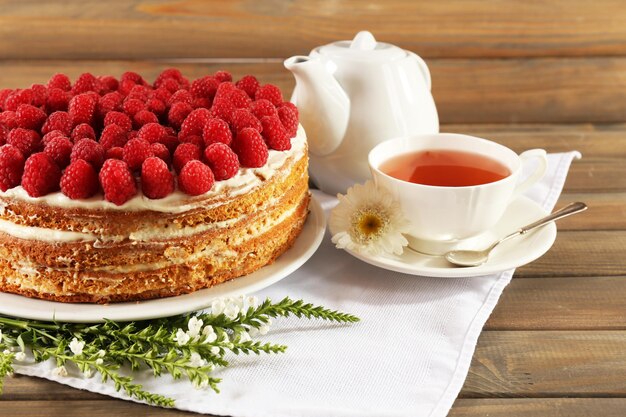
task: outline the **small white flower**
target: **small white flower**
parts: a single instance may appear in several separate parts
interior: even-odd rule
[[[3,352],[4,355],[8,355],[12,353],[11,352],[9,349],[5,349]]]
[[[203,325],[203,321],[194,316],[189,319],[188,324],[188,332],[187,332],[191,338],[195,338],[199,335]]]
[[[215,346],[211,348],[210,351],[213,355],[219,355],[220,353],[220,348],[216,346]]]
[[[93,373],[91,369],[90,368],[86,369],[83,373],[83,375],[87,378],[91,378],[93,375]]]
[[[269,332],[270,326],[266,324],[261,324],[258,329],[254,327],[250,328],[249,332],[252,337],[256,337],[260,335],[265,335]]]
[[[198,389],[198,390],[207,388],[208,386],[208,380],[203,380],[202,382],[198,383],[194,383],[194,388]]]
[[[96,365],[102,365],[104,361],[103,360],[102,358],[97,358],[95,362]]]
[[[244,343],[252,340],[250,336],[247,331],[243,331],[239,333],[239,337],[238,342],[240,343]]]
[[[248,296],[246,301],[247,301],[248,308],[249,307],[253,307],[251,308],[256,309],[258,306],[258,298],[255,296]]]
[[[66,366],[60,366],[52,370],[52,375],[56,376],[65,377],[68,375],[67,371],[65,367]]]
[[[106,355],[106,351],[101,349],[101,350],[98,351],[97,354],[100,358],[102,358]]]
[[[16,360],[21,362],[25,360],[26,358],[26,354],[23,352],[19,352],[15,354],[15,358]]]
[[[210,325],[206,325],[202,331],[203,336],[205,337],[204,342],[206,343],[210,343],[214,342],[217,338],[217,334],[215,333],[214,328]]]
[[[234,303],[229,303],[226,307],[223,312],[226,317],[231,320],[235,320],[238,316],[240,311],[240,308]]]
[[[211,314],[215,316],[222,314],[226,306],[226,305],[223,299],[217,299],[212,301],[210,309],[211,309]]]
[[[85,345],[85,341],[79,341],[77,338],[73,338],[69,345],[69,347],[72,353],[77,356],[81,355],[83,353],[83,349]]]
[[[346,196],[338,194],[339,204],[332,210],[329,221],[329,226],[332,236],[332,242],[340,249],[347,249],[370,255],[389,254],[401,255],[408,242],[402,234],[408,231],[409,222],[405,219],[399,203],[385,190],[376,186],[373,181],[367,181],[364,185],[358,184],[348,189]]]
[[[229,303],[233,304],[239,308],[240,310],[244,309],[244,306],[246,299],[245,295],[238,295],[240,296],[228,298]]]
[[[174,341],[176,341],[177,342],[179,346],[183,346],[187,344],[190,340],[190,337],[188,333],[183,330],[179,328],[175,336]]]
[[[205,365],[206,361],[203,359],[201,357],[197,352],[192,352],[190,356],[188,364],[192,367],[201,367]]]

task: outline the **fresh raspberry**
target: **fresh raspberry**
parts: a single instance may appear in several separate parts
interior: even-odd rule
[[[293,103],[286,101],[287,102],[283,102],[279,107],[278,105],[279,108],[286,107],[290,108],[292,110],[296,117],[296,119],[299,119],[299,112],[297,106]]]
[[[1,113],[0,114],[0,125],[4,126],[8,129],[13,129],[18,127],[18,119],[16,113],[13,111],[5,111]]]
[[[210,110],[213,117],[222,119],[229,123],[232,120],[234,112],[236,109],[234,105],[230,101],[226,100],[222,100],[218,102],[214,102]]]
[[[190,135],[183,138],[180,138],[180,142],[183,143],[192,143],[199,147],[201,150],[204,149],[204,141],[202,137],[198,135]]]
[[[136,194],[137,190],[134,177],[125,162],[117,159],[107,159],[100,170],[99,177],[100,184],[104,192],[104,198],[109,201],[117,205],[122,205]]]
[[[71,91],[71,82],[68,76],[62,73],[57,73],[52,76],[48,81],[47,85],[48,89],[58,88],[64,91]]]
[[[255,99],[255,94],[260,85],[258,81],[254,76],[250,75],[246,75],[240,79],[236,84],[237,87],[245,92],[251,99]]]
[[[233,150],[227,145],[223,143],[217,142],[207,146],[204,152],[205,159],[214,174],[216,180],[225,180],[233,177],[239,171],[239,159]]]
[[[173,157],[173,165],[176,171],[176,172],[180,172],[187,162],[194,160],[200,160],[201,156],[201,152],[200,148],[196,145],[191,143],[183,143],[178,146],[174,152]]]
[[[291,149],[291,144],[289,136],[286,130],[278,117],[265,116],[261,121],[263,128],[262,134],[269,148],[272,149],[282,151]]]
[[[44,153],[50,156],[55,163],[62,169],[66,167],[70,163],[70,159],[72,150],[73,143],[66,137],[62,136],[58,136],[48,141],[44,148]]]
[[[231,82],[221,82],[218,86],[216,93],[214,97],[214,102],[219,102],[223,100],[230,101],[230,93],[238,88]]]
[[[4,105],[3,110],[16,111],[20,104],[32,104],[33,96],[33,92],[29,89],[24,89],[20,90],[14,90],[14,92],[6,98]]]
[[[127,99],[137,99],[143,102],[144,103],[146,103],[149,97],[149,92],[152,91],[148,88],[142,85],[135,85],[127,95]]]
[[[136,84],[141,85],[148,86],[147,82],[143,79],[141,75],[135,72],[131,71],[127,71],[122,74],[120,78],[121,81],[129,80]]]
[[[149,112],[150,111],[159,116],[165,114],[167,107],[164,101],[156,98],[150,98],[146,103],[146,108]]]
[[[49,88],[46,101],[46,107],[48,112],[61,111],[67,111],[70,99],[69,93],[59,88]]]
[[[76,143],[80,140],[86,138],[94,140],[96,139],[96,135],[93,127],[86,123],[82,123],[76,126],[75,126],[71,133],[71,139],[73,143]]]
[[[97,171],[102,165],[104,161],[105,151],[103,147],[99,143],[92,139],[84,138],[75,143],[71,153],[70,159],[72,163],[80,158],[92,164]]]
[[[143,194],[152,199],[159,199],[165,197],[173,192],[175,187],[174,181],[174,177],[168,168],[167,164],[161,159],[157,157],[148,157],[143,163],[141,169],[141,183]]]
[[[0,189],[4,192],[11,188],[15,187],[20,184],[23,172],[25,160],[21,151],[17,147],[7,144],[0,147]]]
[[[138,132],[138,138],[144,139],[151,143],[159,142],[163,137],[167,135],[167,131],[163,126],[158,123],[147,123],[140,128]]]
[[[131,130],[127,135],[127,141],[137,138],[138,135],[138,131],[136,130]]]
[[[72,199],[83,199],[91,197],[97,192],[99,187],[98,176],[92,165],[81,159],[79,159],[71,163],[65,170],[60,180],[60,186],[62,193]]]
[[[191,93],[189,91],[181,89],[173,93],[171,97],[169,98],[167,102],[168,106],[172,106],[175,103],[180,102],[184,102],[191,105],[193,101],[193,97]]]
[[[185,119],[181,126],[179,134],[179,139],[192,135],[202,136],[202,132],[204,127],[210,118],[211,118],[211,114],[209,110],[200,108],[202,109],[194,109]]]
[[[140,169],[143,162],[149,157],[154,156],[149,142],[144,139],[136,138],[128,141],[124,147],[123,159],[131,170],[135,171]]]
[[[100,137],[99,142],[104,149],[107,150],[114,147],[122,147],[126,144],[127,140],[127,132],[123,128],[116,124],[111,124],[104,127]]]
[[[72,124],[71,119],[68,113],[63,111],[55,111],[49,115],[47,119],[41,128],[41,132],[45,135],[52,131],[57,130],[61,131],[64,135],[69,136],[72,130]]]
[[[107,149],[105,158],[108,159],[116,159],[123,160],[123,148],[118,146],[117,146]]]
[[[38,150],[40,146],[41,142],[40,137],[38,133],[34,131],[21,128],[17,128],[12,130],[11,130],[7,139],[7,143],[11,144],[19,149],[25,157],[27,157]]]
[[[162,71],[157,77],[154,83],[154,87],[156,88],[160,87],[163,82],[167,79],[172,79],[178,82],[182,80],[183,76],[180,70],[175,68],[167,68]]]
[[[190,104],[183,102],[177,102],[171,105],[168,115],[168,122],[173,128],[179,129],[185,119],[193,110]]]
[[[258,88],[255,94],[255,99],[257,100],[262,99],[266,99],[276,106],[282,105],[283,99],[282,94],[280,90],[277,86],[270,84],[266,84]]]
[[[129,79],[123,79],[125,80],[120,80],[117,91],[124,96],[128,95],[132,89],[136,84],[135,82]]]
[[[262,131],[262,126],[260,122],[251,112],[246,109],[238,109],[233,112],[231,127],[232,126],[234,133],[241,131],[245,128],[252,128],[260,132]]]
[[[277,110],[275,106],[268,100],[264,99],[259,100],[255,101],[250,104],[249,108],[253,115],[259,120],[266,116],[278,116]]]
[[[44,135],[41,141],[41,143],[44,147],[53,139],[58,137],[62,137],[68,139],[69,141],[68,135],[59,130],[54,130],[49,132]]]
[[[151,149],[154,156],[159,158],[163,160],[165,163],[169,165],[171,161],[170,153],[168,149],[165,144],[159,143],[151,143]]]
[[[232,104],[237,108],[241,109],[245,109],[249,106],[252,101],[245,91],[239,89],[235,89],[230,92],[228,97]]]
[[[90,73],[82,73],[79,77],[74,84],[72,88],[72,94],[76,95],[84,93],[91,91],[98,91],[98,81],[95,76]]]
[[[145,103],[140,100],[136,99],[126,99],[128,100],[124,100],[122,107],[124,111],[128,116],[132,117],[139,112],[143,110],[145,110]]]
[[[73,126],[83,123],[89,124],[92,122],[95,109],[97,103],[90,93],[84,93],[74,96],[70,101],[68,111],[72,120]]]
[[[103,123],[105,127],[114,124],[118,126],[123,130],[127,132],[132,129],[132,122],[128,115],[124,113],[116,111],[111,111],[106,114]]]
[[[4,104],[6,100],[13,92],[13,90],[12,89],[8,89],[4,88],[6,89],[0,89],[0,110],[4,110]]]
[[[31,104],[39,109],[45,105],[47,96],[47,87],[41,84],[32,84],[30,88],[33,94],[32,100]]]
[[[181,86],[179,82],[172,78],[168,78],[164,80],[163,81],[159,87],[159,88],[163,88],[169,91],[171,94],[176,92],[177,91],[181,88]]]
[[[215,96],[217,89],[219,85],[219,81],[211,76],[206,76],[195,80],[191,85],[190,93],[196,98],[207,98],[211,99]]]
[[[213,143],[223,143],[227,145],[230,145],[232,141],[232,133],[229,127],[228,123],[221,119],[215,118],[211,118],[206,124],[204,128],[202,133],[205,146],[208,146]]]
[[[98,115],[102,118],[106,117],[109,112],[116,111],[120,111],[124,98],[119,92],[115,91],[104,95],[98,99],[97,108]]]
[[[117,90],[119,86],[118,80],[114,77],[110,75],[101,76],[97,77],[101,88],[100,94],[105,94],[109,92],[112,92]]]
[[[25,162],[21,184],[30,197],[38,197],[43,196],[59,189],[59,181],[61,177],[61,169],[55,163],[50,156],[43,152],[32,154]]]
[[[291,108],[286,106],[282,106],[278,108],[278,116],[286,131],[289,137],[291,138],[296,136],[298,128],[298,118]]]
[[[203,194],[209,191],[212,187],[215,181],[214,176],[210,168],[199,160],[192,160],[187,162],[181,170],[178,179],[178,183],[180,190],[189,195],[195,196]]]
[[[221,71],[217,71],[214,75],[214,78],[221,83],[224,82],[232,82],[232,74],[227,71],[219,70]]]
[[[34,106],[25,104],[20,104],[16,112],[17,122],[18,120],[18,126],[27,129],[35,130],[39,130],[45,121],[46,119],[46,113],[39,108]]]
[[[252,168],[264,166],[267,161],[268,157],[268,148],[260,133],[252,128],[247,128],[239,132],[235,138],[232,145],[233,150],[237,153],[240,162],[243,167],[250,167]]]
[[[160,87],[155,90],[153,90],[152,95],[152,99],[157,99],[166,103],[170,97],[171,97],[172,93],[164,87]]]
[[[144,125],[150,123],[158,123],[158,117],[153,113],[147,110],[142,110],[138,112],[133,116],[133,126],[138,129]]]
[[[5,127],[2,125],[0,125],[0,146],[6,144],[7,139],[9,132],[9,130]]]
[[[166,146],[171,156],[172,155],[180,143],[176,135],[168,135],[161,139],[160,142]]]
[[[211,107],[212,103],[211,99],[205,98],[195,98],[192,103],[192,107],[195,109],[200,108],[204,108],[208,109]]]

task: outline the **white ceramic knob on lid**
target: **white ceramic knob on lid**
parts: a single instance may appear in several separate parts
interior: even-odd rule
[[[352,41],[339,41],[319,47],[317,50],[321,55],[346,58],[384,60],[392,60],[407,57],[407,52],[401,48],[384,42],[377,42],[374,36],[368,31],[362,31],[357,33]]]

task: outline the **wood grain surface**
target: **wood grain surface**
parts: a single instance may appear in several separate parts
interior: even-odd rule
[[[351,39],[357,31],[367,28],[381,40],[399,45],[427,57],[501,57],[621,55],[626,54],[626,15],[620,0],[572,1],[461,0],[445,1],[418,0],[364,1],[297,0],[293,1],[270,0],[144,1],[55,0],[46,2],[4,1],[0,13],[0,59],[68,58],[73,59],[134,59],[200,57],[236,58],[243,57],[284,57],[306,53],[316,46],[342,39]]]
[[[449,415],[453,417],[547,417],[626,416],[626,8],[623,1],[415,0],[366,1],[348,0],[237,1],[149,0],[141,1],[53,0],[44,2],[0,0],[0,88],[17,88],[45,82],[54,72],[63,72],[75,78],[82,72],[119,75],[126,70],[138,71],[152,81],[161,69],[176,65],[191,79],[224,68],[236,75],[255,74],[262,82],[278,84],[287,97],[295,82],[281,64],[284,59],[332,41],[352,38],[358,30],[370,29],[378,39],[413,51],[425,58],[432,74],[434,95],[444,131],[465,133],[495,140],[517,151],[540,147],[550,152],[581,151],[583,158],[573,163],[557,207],[573,201],[587,201],[589,211],[558,222],[558,236],[551,250],[535,262],[518,269],[482,332],[465,384]],[[36,378],[17,376],[8,379],[0,400],[0,416],[187,416],[192,414],[121,401]]]

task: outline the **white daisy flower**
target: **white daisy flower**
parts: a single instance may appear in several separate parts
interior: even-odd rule
[[[69,345],[69,347],[72,353],[76,356],[82,355],[85,344],[85,342],[84,341],[80,341],[76,338],[73,338]]]
[[[409,223],[404,217],[400,206],[386,190],[377,187],[371,180],[362,185],[358,184],[348,189],[346,196],[338,194],[339,204],[332,210],[329,221],[329,226],[332,236],[332,242],[340,249],[348,249],[364,254],[374,256],[385,253],[400,255],[408,242],[402,234],[407,232]]]

